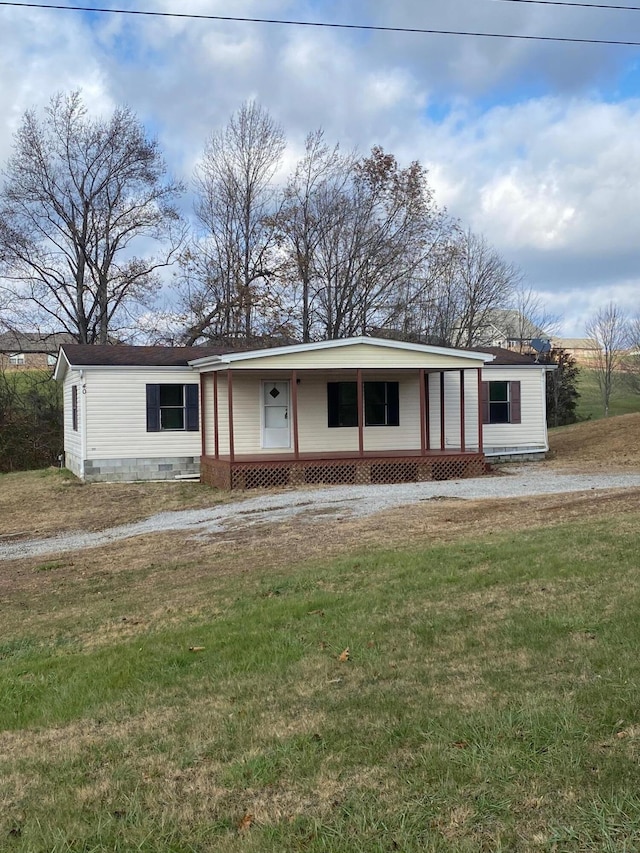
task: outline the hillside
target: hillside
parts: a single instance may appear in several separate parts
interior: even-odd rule
[[[551,452],[551,459],[549,463],[556,467],[569,467],[584,470],[616,470],[640,467],[640,413],[632,413],[593,421],[589,421],[550,431],[549,436]]]

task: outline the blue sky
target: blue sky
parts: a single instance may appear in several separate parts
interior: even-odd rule
[[[520,264],[527,284],[547,302],[548,312],[562,315],[560,333],[581,336],[587,316],[613,298],[635,315],[640,309],[640,49],[417,34],[375,33],[239,23],[154,18],[0,7],[0,73],[5,84],[0,91],[0,162],[7,158],[23,110],[45,104],[53,93],[80,87],[90,108],[101,114],[126,102],[159,139],[174,173],[188,181],[206,140],[246,98],[256,98],[283,125],[289,142],[287,161],[293,164],[309,131],[322,126],[329,141],[366,151],[378,143],[405,163],[416,158],[428,167],[438,201],[470,228],[484,234],[508,260]],[[113,4],[108,0],[99,6],[240,16],[607,39],[640,40],[640,12],[572,8],[495,0],[304,0],[122,0]],[[636,6],[635,0],[625,0],[617,5]]]

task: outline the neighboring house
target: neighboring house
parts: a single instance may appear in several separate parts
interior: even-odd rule
[[[530,342],[537,340],[549,341],[549,335],[542,329],[530,321],[518,311],[514,309],[493,309],[487,313],[484,323],[477,333],[474,345],[504,348],[517,352],[528,353],[534,352]]]
[[[73,342],[73,337],[67,333],[59,333],[44,334],[33,332],[8,331],[0,334],[0,370],[40,369],[53,368],[56,363],[57,354],[61,346]]]
[[[167,479],[199,476],[205,482],[221,488],[247,488],[320,483],[409,481],[474,476],[484,472],[485,457],[539,457],[548,449],[545,413],[545,367],[520,354],[494,350],[480,351],[460,350],[371,338],[355,338],[239,352],[210,348],[182,348],[66,345],[61,348],[54,376],[64,385],[65,465],[85,480]]]
[[[597,362],[601,355],[601,351],[597,343],[594,339],[586,338],[567,338],[551,337],[552,348],[564,350],[575,360],[578,365],[587,366],[592,366]]]

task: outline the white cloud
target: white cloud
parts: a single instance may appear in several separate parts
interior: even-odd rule
[[[159,139],[174,172],[188,180],[208,135],[248,98],[256,98],[283,125],[291,142],[286,162],[292,164],[308,131],[323,127],[329,144],[339,140],[343,149],[380,144],[406,162],[417,158],[428,167],[439,200],[474,229],[485,234],[509,259],[520,262],[531,286],[559,300],[561,294],[572,323],[578,326],[584,305],[609,300],[613,293],[630,305],[639,289],[634,270],[640,269],[637,228],[640,172],[640,101],[624,98],[624,76],[638,74],[629,51],[606,48],[561,46],[534,42],[298,28],[269,25],[105,15],[91,20],[75,12],[1,8],[0,25],[5,36],[0,71],[6,83],[0,91],[0,161],[5,161],[24,109],[44,104],[55,91],[82,87],[87,104],[97,112],[105,112],[117,103],[128,103]],[[237,0],[230,11],[228,0],[183,0],[179,11],[203,14],[338,21],[396,26],[607,37],[626,36],[633,14],[461,0],[455,3],[425,4],[423,0],[353,0],[348,4],[318,0]],[[174,0],[146,0],[145,9],[175,10]]]

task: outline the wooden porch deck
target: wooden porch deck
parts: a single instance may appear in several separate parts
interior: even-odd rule
[[[292,454],[245,455],[230,457],[200,456],[200,476],[203,483],[226,490],[279,487],[288,486],[414,482],[479,477],[487,471],[483,452],[439,451],[399,450],[382,452],[368,451],[363,452],[301,453],[296,457]]]

